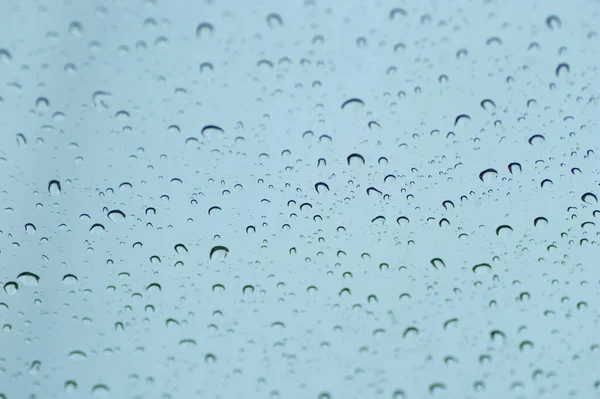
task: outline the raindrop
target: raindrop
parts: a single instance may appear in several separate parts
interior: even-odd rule
[[[178,244],[174,246],[176,253],[182,255],[180,254],[188,253],[188,249],[182,244]]]
[[[458,320],[457,318],[453,318],[444,322],[443,327],[445,329],[447,329],[452,326],[456,326],[458,324]]]
[[[211,206],[213,207],[209,208],[208,213],[209,216],[214,216],[219,214],[222,209],[218,206]]]
[[[446,385],[442,383],[438,382],[430,384],[429,389],[430,393],[432,394],[436,394],[436,392],[441,391],[445,391],[446,389]]]
[[[215,292],[221,292],[225,291],[225,286],[221,284],[214,284],[212,287],[212,291]]]
[[[87,354],[84,352],[80,350],[73,350],[75,351],[71,351],[68,355],[68,358],[71,360],[77,361],[81,361],[87,358]]]
[[[400,8],[393,8],[390,12],[389,16],[392,21],[398,17],[405,17],[407,16],[407,12],[404,9]]]
[[[347,164],[350,166],[363,165],[365,164],[365,160],[363,156],[357,153],[353,153],[347,157]]]
[[[6,65],[10,63],[12,59],[12,55],[11,54],[7,49],[1,48],[0,49],[0,65]]]
[[[365,105],[363,101],[360,99],[356,98],[352,98],[344,102],[341,106],[342,110],[347,108],[349,109],[356,110],[361,109]]]
[[[25,286],[34,286],[38,285],[40,279],[37,275],[30,272],[23,272],[18,275],[17,280],[19,283]]]
[[[67,393],[73,393],[77,390],[78,386],[78,385],[75,381],[71,380],[64,382],[64,391]]]
[[[51,180],[48,184],[48,191],[52,196],[56,196],[60,195],[61,191],[61,185],[59,181],[57,180]]]
[[[97,110],[98,109],[103,108],[108,109],[109,107],[106,103],[107,99],[111,97],[112,95],[111,93],[104,91],[95,91],[93,94],[92,99],[93,103]]]
[[[499,236],[504,237],[509,236],[512,232],[513,230],[511,226],[507,225],[502,225],[496,228],[496,235]]]
[[[109,212],[108,212],[107,216],[112,222],[117,223],[122,222],[126,217],[124,213],[122,211],[118,210],[113,210]]]
[[[162,290],[162,288],[160,284],[156,283],[151,283],[146,287],[146,291],[151,294],[151,293],[155,293],[163,291]]]
[[[221,137],[224,135],[224,131],[221,127],[214,125],[207,125],[202,128],[201,132],[202,136],[210,140],[213,140]]]
[[[407,328],[406,328],[403,334],[403,338],[406,338],[410,336],[417,336],[419,335],[419,331],[416,327],[412,326]]]
[[[522,168],[520,164],[518,163],[511,163],[508,165],[508,169],[511,174],[516,175],[514,174],[519,174],[522,172]]]
[[[480,264],[473,266],[472,271],[477,274],[487,274],[487,273],[491,272],[492,268],[489,264],[485,263],[481,263],[483,264]]]
[[[559,17],[555,15],[551,15],[546,18],[546,24],[548,28],[553,30],[556,29],[560,29],[562,24],[562,23]]]
[[[92,396],[95,397],[102,398],[111,396],[110,395],[110,390],[107,385],[101,384],[97,384],[92,387]]]
[[[484,182],[487,181],[484,179],[490,179],[497,176],[498,174],[499,173],[495,170],[496,169],[490,168],[483,171],[479,174],[479,179]]]
[[[63,284],[68,285],[73,285],[77,283],[78,282],[78,278],[75,275],[71,274],[67,274],[65,275],[64,275],[62,280]]]
[[[557,77],[559,77],[561,73],[568,73],[570,72],[570,68],[569,64],[565,63],[560,63],[557,67],[555,72]]]
[[[82,36],[83,34],[83,27],[80,22],[76,21],[73,21],[69,26],[69,33],[75,36]]]
[[[99,223],[95,223],[90,227],[89,232],[93,234],[97,234],[105,231],[105,227],[101,224]]]
[[[545,140],[544,136],[539,134],[537,134],[532,136],[531,136],[528,141],[530,145],[535,146],[542,144]]]
[[[458,126],[457,125],[461,120],[464,121],[470,121],[471,119],[469,115],[465,114],[460,114],[462,115],[458,115],[455,119],[454,126]]]
[[[279,14],[275,13],[269,13],[266,18],[266,22],[269,27],[269,28],[274,29],[272,28],[283,26],[283,20],[281,16]]]
[[[484,99],[480,104],[481,106],[484,110],[488,110],[488,107],[492,107],[495,108],[496,106],[494,102],[492,100],[488,99]]]
[[[230,250],[227,247],[223,246],[216,246],[211,249],[209,256],[209,259],[214,260],[212,259],[219,260],[224,260]]]
[[[41,97],[36,100],[36,106],[37,110],[43,113],[47,112],[50,106],[50,104],[49,100],[43,97]]]
[[[4,287],[4,291],[10,296],[15,295],[17,292],[19,288],[19,286],[17,282],[9,281],[10,282],[5,283],[3,289]]]
[[[445,264],[442,259],[438,258],[435,258],[430,261],[430,262],[433,267],[437,270],[441,269],[446,267]]]
[[[183,339],[179,341],[179,346],[185,348],[189,349],[197,346],[197,344],[195,340],[193,339]]]
[[[534,220],[534,227],[539,227],[537,226],[543,227],[547,225],[548,224],[548,220],[544,217],[539,217]]]
[[[409,218],[408,218],[404,216],[401,216],[397,218],[396,222],[401,226],[408,225],[409,223]]]
[[[319,182],[314,185],[315,189],[319,194],[321,193],[320,189],[320,187],[322,191],[323,190],[330,191],[329,186],[325,183],[323,182]]]
[[[196,32],[196,37],[199,39],[203,37],[209,36],[213,34],[214,30],[214,26],[212,24],[205,22],[204,22],[197,25]]]
[[[371,196],[372,195],[379,195],[379,196],[383,195],[383,193],[374,187],[368,187],[366,191],[367,195]]]
[[[32,223],[29,223],[25,224],[25,230],[28,234],[32,234],[36,232],[36,228]]]
[[[591,192],[587,192],[581,196],[581,200],[586,203],[592,205],[598,202],[597,196],[593,193]]]

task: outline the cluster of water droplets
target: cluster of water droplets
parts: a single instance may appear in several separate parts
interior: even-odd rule
[[[11,4],[1,13],[21,29],[0,25],[0,381],[0,399],[56,397],[388,398],[591,397],[600,394],[600,339],[594,334],[599,304],[600,272],[596,265],[599,250],[598,69],[597,7],[592,2],[502,3],[381,1],[372,3],[308,0],[301,2],[197,2],[146,0],[95,6],[87,2]]]

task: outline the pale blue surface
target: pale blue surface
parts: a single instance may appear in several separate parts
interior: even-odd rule
[[[600,40],[597,34],[600,6],[597,1],[156,1],[8,1],[0,2],[0,341],[0,398],[415,398],[588,398],[600,396],[598,203],[599,185],[598,115]],[[346,160],[353,152],[364,156],[364,163]]]

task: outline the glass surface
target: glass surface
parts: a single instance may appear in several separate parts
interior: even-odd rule
[[[0,1],[0,398],[319,398],[600,398],[600,239],[599,173],[600,3],[594,0],[558,1],[259,0]]]

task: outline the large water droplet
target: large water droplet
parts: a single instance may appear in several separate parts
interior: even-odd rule
[[[36,274],[29,272],[23,272],[18,275],[17,280],[18,282],[24,286],[34,286],[38,285],[40,278]]]
[[[126,218],[125,214],[122,211],[118,210],[113,210],[109,212],[108,212],[107,216],[111,221],[115,223],[119,223],[125,220]]]
[[[224,259],[227,255],[229,251],[228,247],[222,246],[216,246],[211,249],[209,256],[209,259],[214,260],[224,260]]]

